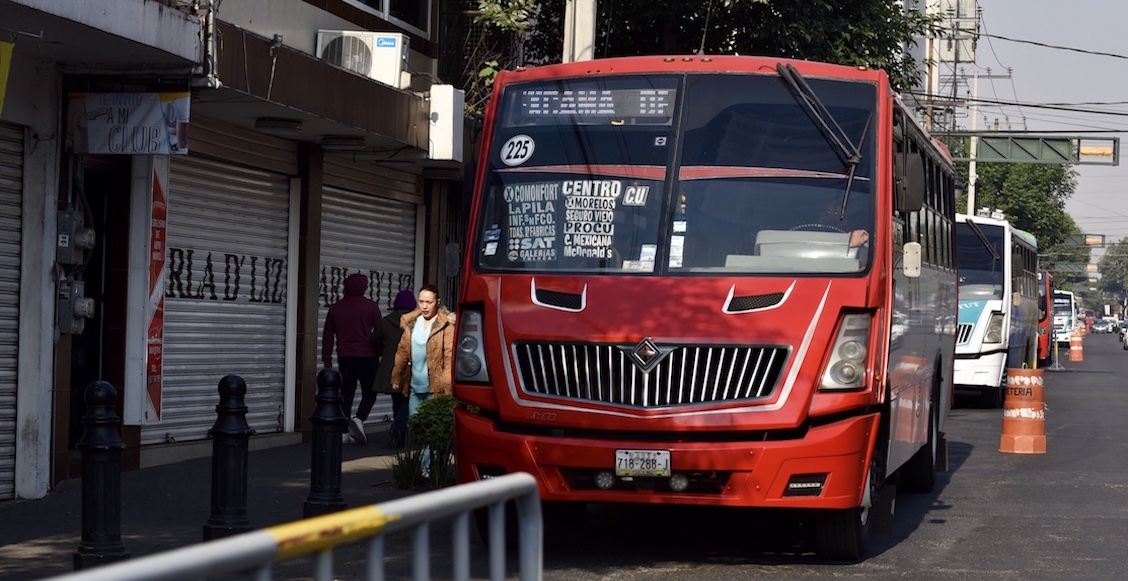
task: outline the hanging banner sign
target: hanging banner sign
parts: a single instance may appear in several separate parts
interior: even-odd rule
[[[161,172],[154,168],[152,179],[152,201],[149,256],[150,271],[149,278],[149,315],[147,335],[146,376],[146,387],[149,405],[145,407],[145,423],[160,421],[163,386],[163,340],[165,299],[166,253],[167,202],[166,189],[167,171]]]
[[[74,93],[69,96],[68,136],[74,151],[82,153],[135,155],[188,154],[188,132],[190,105],[190,92],[170,92],[166,93]]]
[[[7,87],[14,45],[12,42],[0,41],[0,119],[3,119],[3,109]]]

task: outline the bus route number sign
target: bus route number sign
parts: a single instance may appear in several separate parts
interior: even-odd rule
[[[670,452],[666,450],[616,450],[615,472],[617,476],[644,477],[667,477],[671,476],[670,465]]]

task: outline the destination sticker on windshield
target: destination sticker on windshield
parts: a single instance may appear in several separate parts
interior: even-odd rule
[[[557,235],[556,210],[559,199],[560,184],[556,182],[540,182],[535,183],[508,185],[504,188],[503,195],[508,211],[508,224],[506,234],[508,241],[507,259],[511,261],[551,261],[557,259],[556,239]]]
[[[500,156],[501,162],[510,167],[518,166],[526,162],[532,155],[535,148],[535,143],[531,137],[525,134],[519,134],[508,139],[501,147]]]
[[[646,185],[628,185],[625,189],[622,199],[623,206],[645,206],[648,198],[650,187]]]

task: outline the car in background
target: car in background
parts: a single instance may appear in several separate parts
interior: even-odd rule
[[[1090,330],[1091,333],[1111,333],[1115,332],[1114,326],[1112,321],[1104,319],[1101,319],[1094,322]]]

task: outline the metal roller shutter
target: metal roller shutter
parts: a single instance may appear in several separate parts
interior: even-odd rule
[[[142,444],[205,439],[214,422],[218,380],[229,373],[241,376],[247,383],[247,422],[258,434],[283,430],[286,351],[286,292],[289,263],[288,256],[289,181],[288,176],[196,158],[174,157],[171,164],[168,209],[168,272],[165,295],[162,411],[160,422],[142,427]]]
[[[22,213],[22,191],[23,127],[0,123],[0,499],[12,499],[14,495],[15,440],[18,350],[18,334]]]
[[[328,308],[343,295],[343,279],[350,274],[360,272],[370,276],[370,297],[376,300],[385,314],[391,311],[395,294],[402,289],[414,289],[416,222],[417,205],[411,203],[326,186],[323,199],[322,242],[320,260],[320,292],[318,328],[323,329]],[[378,422],[391,415],[391,401],[388,396],[380,395],[369,417],[369,423]],[[354,411],[360,400],[359,393],[354,399]]]

